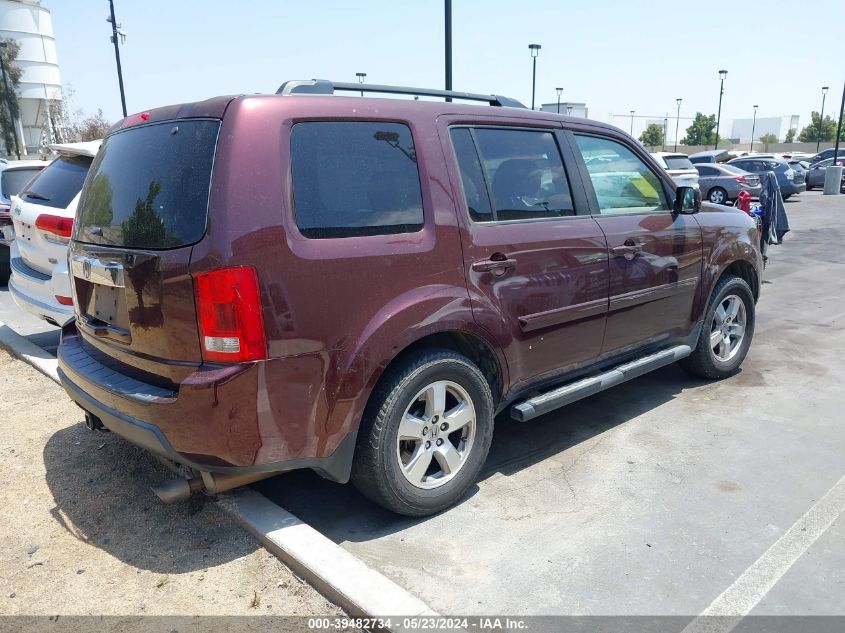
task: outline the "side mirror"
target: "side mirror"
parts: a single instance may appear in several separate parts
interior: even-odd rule
[[[683,186],[679,186],[676,190],[676,194],[674,204],[674,212],[681,214],[694,214],[700,211],[702,200],[700,190],[693,187]]]

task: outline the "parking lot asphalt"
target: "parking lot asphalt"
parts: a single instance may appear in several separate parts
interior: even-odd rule
[[[254,487],[442,613],[689,615],[722,609],[769,615],[845,614],[845,545],[841,513],[845,498],[845,434],[841,383],[845,373],[845,301],[845,197],[808,192],[786,202],[792,230],[782,246],[772,247],[758,310],[754,343],[741,373],[723,382],[709,383],[691,378],[674,365],[527,423],[517,423],[501,415],[483,476],[459,506],[424,520],[397,517],[366,501],[351,487],[330,483],[309,472],[291,472]],[[14,327],[8,294],[0,288],[0,319]],[[50,342],[50,330],[23,332]]]

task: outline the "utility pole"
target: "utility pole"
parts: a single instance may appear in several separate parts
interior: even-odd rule
[[[631,110],[630,113],[631,118],[630,127],[630,134],[632,137],[633,133],[633,129],[634,119],[635,110]]]
[[[823,86],[822,91],[823,97],[821,109],[818,129],[817,146],[816,150],[818,153],[820,146],[821,139],[823,132],[823,123],[824,111],[826,95],[829,89],[829,86]]]
[[[678,141],[679,127],[680,110],[681,104],[683,100],[682,98],[677,98],[676,101],[677,106],[676,125],[675,142],[674,147],[674,151],[677,152]]]
[[[124,119],[127,115],[127,111],[122,71],[119,49],[118,32],[118,25],[115,16],[114,4],[113,0],[109,0],[110,10],[110,20],[112,27],[112,34],[111,39],[114,46],[119,85],[123,115]]]
[[[560,99],[563,91],[563,87],[559,87],[555,88],[557,95],[557,113],[560,114]]]
[[[445,34],[445,89],[451,91],[453,86],[452,81],[452,5],[451,0],[444,0]],[[446,101],[451,102],[451,98],[447,96]]]
[[[15,122],[14,111],[12,104],[13,95],[11,94],[7,78],[7,75],[2,55],[2,51],[0,51],[0,70],[2,70],[2,76],[6,98],[6,106],[8,110],[10,123],[12,127],[12,134],[15,145],[15,151],[18,161],[21,158],[20,149]],[[0,42],[0,49],[6,49],[8,45],[6,42]]]
[[[751,137],[751,141],[750,152],[753,153],[754,138],[756,126],[756,118],[758,107],[758,105],[754,105],[753,119]]]
[[[839,116],[835,141],[835,148],[832,165],[833,163],[835,165],[839,156],[839,152],[840,136],[842,131],[843,115],[843,111],[845,111],[845,87],[843,87],[843,93]]]
[[[721,111],[722,97],[724,93],[724,81],[728,72],[727,70],[719,70],[720,82],[720,90],[718,110],[717,117],[717,124],[715,141],[714,150],[718,148],[719,137],[720,127],[720,117]]]

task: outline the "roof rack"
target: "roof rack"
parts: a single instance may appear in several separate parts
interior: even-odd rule
[[[487,95],[447,90],[443,90],[374,84],[351,83],[312,79],[313,80],[290,80],[282,84],[275,93],[279,95],[307,94],[312,95],[332,95],[335,91],[368,92],[435,97],[485,102],[492,106],[526,108],[522,103],[514,99],[497,95]]]

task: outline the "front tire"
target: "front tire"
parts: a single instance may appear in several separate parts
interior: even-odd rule
[[[359,430],[351,477],[353,483],[359,491],[373,501],[394,512],[409,516],[424,516],[438,512],[457,502],[475,481],[488,453],[492,437],[494,405],[490,386],[477,366],[463,355],[447,350],[430,350],[408,359],[389,371],[372,395]]]
[[[703,326],[696,346],[691,355],[678,362],[681,366],[693,375],[713,380],[726,378],[736,373],[746,356],[753,336],[755,321],[755,304],[751,289],[743,279],[727,274],[719,280],[711,296],[711,300],[705,313]]]

